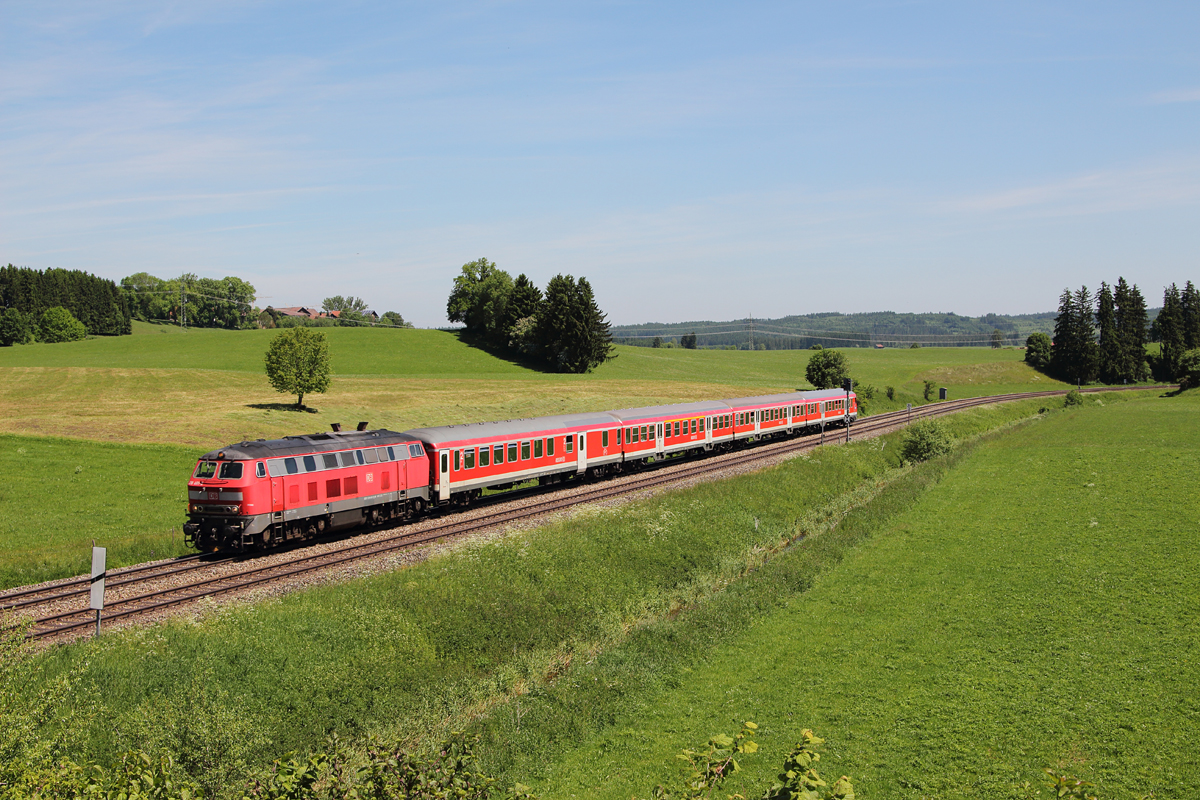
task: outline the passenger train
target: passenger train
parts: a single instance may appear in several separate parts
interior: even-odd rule
[[[413,518],[434,509],[467,505],[486,489],[503,490],[535,479],[542,485],[628,471],[668,457],[724,451],[766,439],[816,432],[832,425],[849,425],[858,417],[857,398],[853,392],[826,390],[779,394],[524,419],[421,428],[402,432],[371,430],[362,422],[355,431],[343,431],[335,423],[332,432],[239,442],[201,456],[188,483],[188,521],[183,527],[187,541],[201,550],[247,551],[314,537],[330,531]]]

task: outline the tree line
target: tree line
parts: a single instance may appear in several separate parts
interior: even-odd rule
[[[255,287],[240,278],[228,276],[221,279],[201,278],[189,273],[170,279],[163,279],[141,272],[121,279],[121,288],[127,297],[133,318],[148,322],[172,322],[190,327],[236,329],[257,327],[256,311],[253,304],[256,296]]]
[[[539,363],[556,372],[583,373],[614,357],[609,325],[597,304],[587,278],[559,274],[549,281],[544,292],[522,273],[515,279],[484,257],[463,266],[447,302],[447,319],[464,325],[466,335],[488,349]]]
[[[1130,286],[1122,276],[1114,287],[1102,282],[1100,292],[1093,296],[1085,285],[1075,292],[1064,288],[1055,320],[1053,340],[1042,332],[1028,336],[1025,360],[1036,368],[1060,379],[1081,384],[1098,380],[1108,384],[1141,382],[1150,379],[1189,382],[1189,376],[1200,363],[1200,294],[1190,280],[1181,292],[1175,283],[1165,288],[1163,306],[1153,323],[1149,325],[1146,303],[1136,284]],[[1158,341],[1161,345],[1158,355],[1146,355],[1147,341]]]
[[[64,341],[81,338],[85,335],[121,335],[131,333],[130,311],[125,297],[113,281],[76,270],[50,269],[43,271],[9,265],[0,269],[0,343],[6,346],[34,341]]]

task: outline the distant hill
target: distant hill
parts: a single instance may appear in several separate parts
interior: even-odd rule
[[[700,321],[677,323],[649,323],[627,326],[612,326],[612,335],[617,343],[651,347],[656,337],[677,346],[682,336],[695,333],[698,348],[778,349],[806,349],[816,344],[828,347],[910,347],[914,343],[923,346],[990,346],[993,342],[993,331],[1000,330],[1004,345],[1023,344],[1028,335],[1038,331],[1052,333],[1056,311],[1035,314],[1019,315],[990,314],[976,318],[947,313],[903,314],[891,312],[877,312],[856,314],[824,313],[769,319],[743,319],[726,322]]]

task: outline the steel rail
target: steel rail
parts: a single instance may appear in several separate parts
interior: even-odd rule
[[[423,531],[399,534],[380,541],[355,544],[329,552],[305,556],[286,562],[193,582],[119,600],[109,608],[143,603],[105,616],[110,620],[126,618],[202,598],[223,594],[432,542],[452,536],[479,531],[512,521],[531,518],[579,504],[642,491],[710,473],[714,466],[709,460],[702,463],[674,463],[672,458],[653,470],[656,474],[563,497],[551,497],[496,514],[472,520],[450,522]],[[906,409],[866,418],[850,426],[850,435],[877,433],[922,417],[938,416],[978,406],[1011,401],[1064,395],[1070,390],[1048,390],[1039,392],[1013,393],[941,402],[914,408],[911,413]],[[717,455],[721,468],[732,467],[776,457],[789,452],[813,449],[823,444],[823,438],[812,434],[800,439],[762,445],[747,452]],[[95,624],[91,619],[31,633],[34,638],[44,638]],[[1167,385],[1083,389],[1082,392],[1133,391],[1175,388]],[[86,613],[88,609],[64,612],[35,620],[34,627]],[[194,589],[200,590],[147,604],[142,602]],[[122,570],[123,575],[153,568],[149,566]],[[838,427],[838,435],[829,443],[838,443],[846,427]],[[230,558],[202,565],[212,566],[234,560]],[[140,579],[145,580],[175,574],[167,573]],[[205,589],[221,582],[229,585]],[[498,494],[497,501],[512,499]],[[120,585],[138,582],[130,579]]]

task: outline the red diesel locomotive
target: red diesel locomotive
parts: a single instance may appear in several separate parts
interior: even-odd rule
[[[837,390],[789,393],[536,418],[422,428],[400,433],[384,430],[335,431],[275,440],[244,441],[203,455],[189,482],[189,522],[183,526],[186,539],[200,549],[249,550],[313,536],[329,531],[410,518],[432,506],[467,505],[485,489],[505,489],[534,478],[544,485],[583,475],[598,478],[670,456],[726,450],[768,438],[812,432],[832,424],[847,425],[857,418],[856,395]]]

